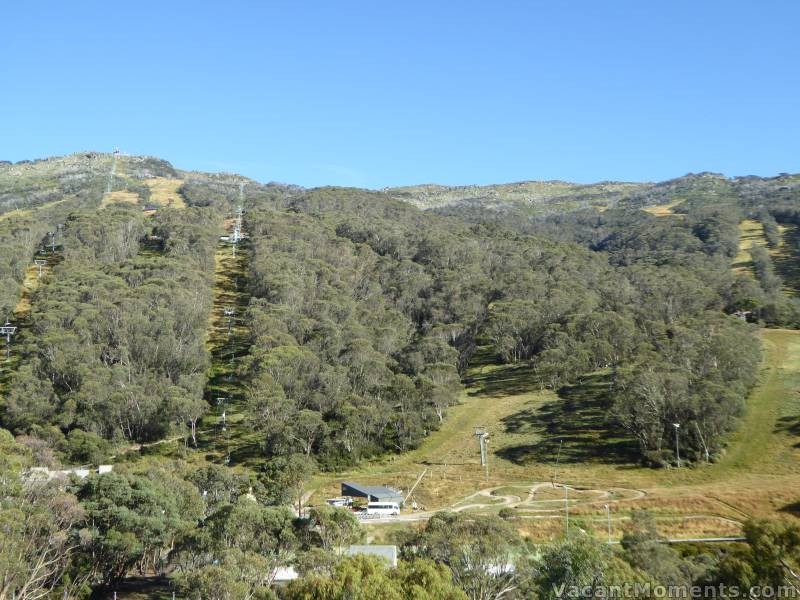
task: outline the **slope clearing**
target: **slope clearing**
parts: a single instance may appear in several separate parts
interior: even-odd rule
[[[178,208],[186,208],[186,203],[179,190],[183,183],[182,179],[177,179],[162,177],[147,179],[144,183],[148,186],[150,193],[149,204],[158,206]]]
[[[237,372],[240,359],[247,354],[249,347],[248,331],[244,321],[244,314],[251,299],[246,285],[246,274],[250,251],[246,241],[239,242],[235,256],[229,243],[220,240],[215,256],[215,278],[213,307],[209,318],[207,346],[211,354],[212,364],[205,392],[206,399],[212,407],[201,423],[200,446],[207,451],[208,460],[241,462],[257,435],[241,423],[243,416],[241,410],[243,391],[240,378]],[[232,220],[225,223],[226,231],[232,229]]]
[[[732,267],[734,271],[754,275],[750,250],[755,246],[759,246],[766,247],[767,244],[762,223],[752,219],[745,219],[739,225],[740,235],[738,252],[732,263]]]
[[[696,535],[733,535],[748,516],[781,513],[800,515],[800,331],[763,330],[764,358],[761,381],[750,397],[740,426],[731,438],[728,452],[715,464],[671,470],[643,468],[628,458],[631,441],[606,428],[603,395],[607,390],[606,376],[600,373],[586,379],[583,384],[553,392],[534,389],[530,370],[524,366],[475,365],[470,371],[468,387],[459,406],[453,408],[440,430],[432,434],[418,449],[403,455],[369,463],[352,471],[317,478],[314,502],[338,494],[338,482],[348,479],[374,484],[391,484],[407,491],[422,471],[427,473],[413,495],[426,510],[470,505],[469,510],[495,511],[512,505],[529,516],[524,527],[536,536],[547,536],[558,530],[563,513],[563,488],[552,492],[550,514],[537,512],[527,495],[542,489],[541,483],[564,482],[586,494],[583,503],[574,497],[570,504],[571,515],[589,520],[587,526],[603,528],[604,504],[612,500],[615,518],[624,520],[633,508],[645,508],[656,514],[665,533],[681,537]],[[483,425],[490,434],[490,476],[486,480],[480,466],[474,428]],[[519,497],[519,502],[498,500],[498,494]]]
[[[790,295],[797,295],[800,291],[800,227],[793,224],[779,225],[781,237],[781,242],[779,246],[771,251],[773,263],[777,272],[784,282],[784,292]]]

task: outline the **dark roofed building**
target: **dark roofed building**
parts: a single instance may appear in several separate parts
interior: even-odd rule
[[[397,490],[388,487],[378,486],[367,486],[352,482],[343,482],[341,485],[341,495],[345,497],[359,498],[363,498],[370,502],[393,502],[402,503],[404,499],[401,493]]]

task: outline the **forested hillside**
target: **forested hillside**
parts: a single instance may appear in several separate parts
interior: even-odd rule
[[[115,473],[35,490],[38,498],[68,507],[61,520],[42,525],[72,541],[54,549],[59,558],[43,572],[29,576],[67,591],[114,586],[131,573],[172,573],[181,589],[196,590],[219,577],[247,597],[271,584],[278,567],[291,564],[332,574],[334,561],[324,552],[364,537],[353,516],[321,510],[302,520],[307,477],[316,469],[330,472],[413,450],[444,423],[462,397],[465,372],[477,363],[518,366],[533,390],[558,390],[591,377],[604,381],[603,410],[608,426],[637,449],[637,462],[650,468],[676,466],[675,424],[680,424],[683,464],[718,461],[756,383],[761,356],[759,326],[800,326],[800,311],[769,251],[783,244],[783,228],[800,223],[800,177],[732,179],[703,173],[659,184],[540,184],[503,188],[513,201],[488,201],[473,189],[467,201],[432,200],[433,211],[411,205],[419,189],[381,191],[258,183],[236,175],[183,172],[158,159],[91,153],[0,167],[0,274],[3,311],[17,328],[7,349],[0,380],[0,442],[9,454],[9,506],[36,516],[42,502],[18,491],[27,468],[116,464]],[[413,569],[424,569],[456,598],[473,583],[430,544],[446,544],[434,523],[403,542]],[[740,225],[746,218],[762,224],[768,248],[748,248],[752,268],[743,271],[730,268],[740,249]],[[228,280],[246,301],[242,307],[222,304],[218,269],[238,250],[243,257]],[[237,350],[224,355],[211,341],[216,309],[241,339]],[[522,541],[498,546],[527,566],[532,555]],[[514,590],[532,589],[548,576],[544,570],[537,577],[515,580]],[[220,398],[217,386],[223,358],[230,397]],[[13,530],[18,539],[41,539],[42,528]],[[647,570],[647,563],[631,555],[618,568]],[[508,541],[500,523],[489,520],[480,526]],[[241,452],[220,448],[233,429]],[[300,598],[321,581],[310,580],[293,588]],[[471,540],[473,525],[454,523]]]
[[[795,304],[773,296],[766,267],[757,270],[761,286],[727,268],[737,250],[738,222],[748,210],[790,221],[791,188],[765,186],[787,197],[778,211],[766,212],[758,202],[758,187],[705,175],[651,187],[614,187],[626,208],[570,211],[506,226],[488,217],[476,224],[423,212],[384,193],[338,188],[309,190],[276,184],[260,185],[235,176],[182,173],[179,188],[188,208],[162,208],[153,214],[149,192],[153,175],[178,177],[168,164],[152,159],[118,159],[91,155],[24,165],[42,179],[27,174],[29,197],[48,185],[59,190],[65,175],[88,163],[84,188],[72,176],[62,193],[94,199],[95,209],[59,204],[63,221],[57,230],[59,262],[33,293],[27,327],[15,342],[20,364],[7,380],[2,423],[16,433],[45,439],[61,448],[61,436],[93,435],[110,443],[155,441],[197,424],[209,405],[203,394],[210,362],[204,343],[212,293],[215,248],[225,219],[241,201],[252,254],[246,279],[252,299],[246,318],[250,349],[238,368],[246,390],[244,402],[252,430],[261,434],[264,458],[300,453],[314,457],[323,465],[352,464],[365,457],[411,449],[446,417],[448,407],[457,402],[461,375],[478,347],[504,362],[527,363],[542,387],[554,389],[600,369],[613,372],[610,412],[620,428],[638,440],[643,459],[654,464],[670,460],[672,448],[664,442],[676,420],[687,424],[687,455],[709,459],[721,449],[754,380],[759,351],[753,327],[728,315],[746,309],[773,322],[791,322]],[[10,217],[9,279],[17,285],[48,224],[46,206],[27,227]],[[672,200],[676,194],[691,196],[679,218],[659,218],[633,206]],[[111,203],[96,190],[105,164],[108,185],[137,195],[138,203]],[[746,200],[732,197],[733,189],[748,189]],[[6,312],[16,299],[10,292]]]

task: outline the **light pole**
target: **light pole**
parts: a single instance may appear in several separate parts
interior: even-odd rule
[[[563,438],[559,442],[559,444],[556,461],[553,473],[551,482],[553,487],[556,488],[556,483],[560,458],[561,451],[563,442]]]
[[[605,504],[604,507],[606,512],[607,520],[608,542],[609,545],[611,542],[611,525],[610,512],[610,508],[608,504]]]
[[[681,462],[679,448],[679,433],[680,423],[673,423],[675,431],[676,453],[677,461],[677,465],[679,469],[681,466]]]

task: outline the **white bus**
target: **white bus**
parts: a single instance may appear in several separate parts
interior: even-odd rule
[[[395,516],[400,514],[400,508],[398,503],[394,502],[368,502],[366,510],[367,515],[378,515],[382,516],[386,515],[391,516]]]

